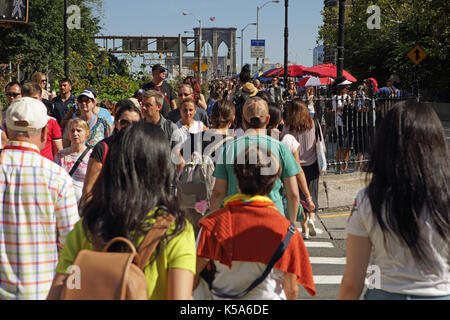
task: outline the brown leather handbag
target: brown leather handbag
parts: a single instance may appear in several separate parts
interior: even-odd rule
[[[72,275],[68,275],[64,282],[64,286],[61,291],[60,300],[148,300],[147,280],[143,271],[154,250],[175,217],[171,215],[159,216],[155,223],[146,235],[137,252],[132,242],[125,238],[121,237],[117,237],[109,241],[101,252],[97,251],[85,250],[80,251],[75,259],[74,266],[78,267],[79,272]],[[117,242],[125,242],[130,248],[132,252],[107,252],[112,244]],[[71,282],[73,276],[79,276],[78,286]]]

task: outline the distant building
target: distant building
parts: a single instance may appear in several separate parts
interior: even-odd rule
[[[313,49],[313,65],[316,65],[324,63],[324,47],[325,46],[321,45],[316,47]]]

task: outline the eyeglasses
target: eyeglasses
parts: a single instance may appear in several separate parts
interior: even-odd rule
[[[6,95],[8,97],[16,97],[20,95],[21,95],[21,93],[9,92],[7,92]]]

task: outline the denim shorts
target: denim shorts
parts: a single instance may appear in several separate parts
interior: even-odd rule
[[[365,294],[364,296],[364,300],[450,300],[450,295],[442,296],[417,296],[394,293],[389,292],[379,289],[368,289]]]

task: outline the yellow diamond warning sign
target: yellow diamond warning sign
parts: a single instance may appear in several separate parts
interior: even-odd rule
[[[418,64],[424,59],[425,59],[427,55],[423,49],[418,45],[416,45],[407,55],[411,60],[411,61],[417,65]]]

